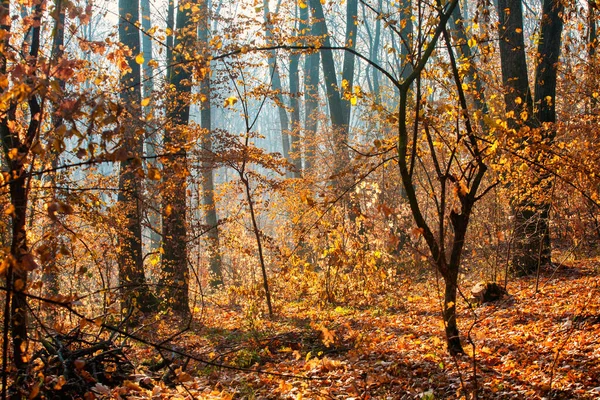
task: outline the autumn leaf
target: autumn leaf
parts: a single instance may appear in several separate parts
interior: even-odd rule
[[[144,62],[145,61],[143,53],[139,53],[135,58],[136,63],[140,65],[142,65]]]
[[[237,103],[238,99],[234,96],[231,96],[226,99],[225,98],[224,105],[226,107],[231,107]]]

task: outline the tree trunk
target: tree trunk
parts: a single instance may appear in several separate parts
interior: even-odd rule
[[[302,161],[299,137],[299,132],[301,131],[299,98],[300,94],[299,69],[300,57],[300,53],[293,53],[290,55],[289,74],[289,84],[291,99],[290,98],[291,118],[290,151],[290,159],[294,166],[292,173],[292,177],[297,178],[301,178],[302,174]],[[301,13],[298,32],[300,36],[306,35],[307,26],[306,13]]]
[[[315,137],[318,126],[319,97],[318,92],[318,88],[320,72],[320,52],[314,52],[306,55],[304,63],[304,68],[305,72],[304,79],[304,95],[305,111],[304,134],[305,156],[305,166],[304,170],[309,173],[313,171],[313,165],[316,154]],[[318,35],[316,23],[311,23],[311,36]],[[308,20],[308,8],[300,10],[301,14],[301,18]]]
[[[468,43],[467,30],[464,25],[464,19],[461,12],[461,8],[457,5],[450,20],[450,27],[453,33],[453,39],[457,47],[459,58],[466,60],[468,67],[465,74],[465,81],[473,85],[473,90],[470,91],[475,109],[479,114],[478,116],[479,126],[485,135],[489,130],[483,116],[488,115],[488,109],[485,95],[485,91],[473,58],[471,48]]]
[[[564,4],[559,0],[543,0],[541,23],[541,39],[538,46],[538,52],[539,58],[536,70],[535,85],[535,93],[536,117],[541,125],[542,135],[549,145],[553,142],[555,137],[557,68],[561,49],[561,38],[563,26],[562,14],[564,10]],[[543,198],[537,209],[539,217],[539,232],[536,236],[541,235],[538,246],[538,264],[545,265],[551,263],[551,246],[549,222],[550,202],[548,198]],[[538,184],[541,185],[544,193],[551,193],[552,179],[548,173],[542,172]]]
[[[152,296],[145,279],[143,263],[141,213],[142,207],[140,199],[141,193],[141,184],[136,172],[141,167],[141,163],[132,161],[143,154],[143,136],[137,133],[138,124],[134,122],[141,102],[140,75],[140,65],[134,60],[140,51],[140,33],[135,25],[139,22],[139,1],[119,0],[119,36],[121,43],[129,48],[131,55],[128,60],[129,72],[121,76],[121,84],[124,89],[121,93],[121,100],[128,113],[128,120],[123,125],[123,145],[127,152],[128,158],[120,162],[118,209],[124,212],[124,229],[119,236],[119,252],[118,256],[119,270],[119,280],[122,292],[122,305],[126,310],[137,309],[144,311],[150,311],[152,307]]]
[[[169,160],[164,162],[162,216],[163,244],[161,285],[163,299],[168,310],[178,313],[185,317],[190,314],[189,303],[189,282],[186,217],[187,207],[187,152],[184,135],[189,119],[189,95],[191,91],[190,83],[192,78],[191,72],[183,61],[185,57],[184,50],[191,48],[191,41],[196,38],[195,27],[192,23],[191,10],[180,5],[177,10],[177,32],[173,47],[179,51],[174,55],[173,64],[168,67],[169,83],[175,96],[167,112],[167,119],[171,125],[164,133],[164,145],[167,153],[173,153]]]
[[[451,355],[455,355],[464,353],[461,342],[458,330],[456,312],[457,290],[459,265],[449,265],[447,274],[444,277],[444,310],[443,315],[445,326],[445,330],[448,350]]]
[[[277,65],[276,51],[268,51],[268,61],[270,72],[272,88],[275,94],[281,131],[283,155],[286,160],[293,165],[293,161],[290,157],[289,119],[285,108],[285,104],[282,93],[283,88],[282,87],[281,79]],[[268,0],[263,0],[263,7],[265,22],[265,33],[267,45],[272,45],[272,16],[269,10],[269,4]],[[287,169],[286,176],[288,177],[292,177],[292,172]]]
[[[56,261],[59,241],[58,238],[59,224],[55,221],[51,221],[49,228],[52,233],[46,243],[48,247],[47,261],[43,267],[43,273],[42,280],[44,284],[44,292],[46,296],[51,297],[59,294],[60,287],[59,276]],[[55,26],[53,34],[52,50],[51,59],[58,64],[64,53],[63,49],[64,43],[64,32],[65,14],[62,0],[56,0],[55,13],[52,17],[55,19]],[[53,112],[51,124],[55,130],[63,124],[63,118]],[[51,198],[57,198],[56,188],[56,173],[50,174],[50,183],[53,188]],[[59,154],[57,152],[51,151],[52,162],[52,168],[58,167]],[[65,88],[65,81],[59,78],[58,83],[60,90],[64,92]],[[48,313],[48,323],[55,317],[55,313]]]
[[[357,37],[357,18],[358,0],[347,0],[346,5],[347,5],[345,43],[347,48],[354,50],[356,46]],[[354,80],[355,56],[353,53],[346,51],[344,55],[342,71],[342,86],[347,85],[345,91],[352,93]],[[344,124],[347,128],[346,136],[348,136],[351,116],[351,102],[349,98],[344,98],[342,102],[342,108]]]
[[[13,361],[20,375],[25,373],[28,365],[27,355],[28,351],[28,328],[27,324],[28,308],[26,294],[28,279],[28,272],[36,267],[28,247],[27,238],[26,221],[28,205],[28,174],[24,164],[33,143],[38,138],[42,110],[35,90],[21,104],[17,98],[10,101],[0,120],[0,137],[2,141],[3,151],[9,174],[12,178],[8,185],[9,189],[11,213],[11,240],[9,265],[6,271],[6,295],[4,305],[3,368],[3,396],[5,396],[7,384],[6,376],[8,371],[8,335],[9,329],[12,339]],[[30,49],[29,53],[28,66],[35,72],[40,48],[40,29],[43,10],[41,4],[36,4],[32,13]],[[16,125],[17,109],[21,106],[29,108],[29,121],[25,134],[21,136],[18,132],[12,131],[11,126]],[[6,75],[8,71],[7,54],[11,51],[9,35],[5,34],[1,42],[0,61],[0,74]],[[10,31],[10,2],[4,0],[0,7],[0,28],[6,33]],[[0,88],[0,96],[5,91]]]
[[[507,123],[510,129],[518,130],[521,126],[521,120],[525,118],[524,125],[530,128],[536,128],[537,125],[533,116],[533,101],[528,79],[523,30],[522,4],[520,0],[498,0],[499,28],[499,45],[501,61],[502,78],[505,91],[504,97],[507,115],[509,115]],[[542,230],[538,226],[537,211],[534,210],[535,206],[529,198],[527,193],[520,193],[513,205],[514,221],[514,239],[512,263],[512,272],[519,275],[528,274],[536,270],[539,260],[538,256],[543,234]]]
[[[411,74],[413,70],[412,66],[413,60],[410,59],[411,55],[413,38],[413,26],[412,19],[413,15],[412,10],[412,0],[401,0],[399,6],[401,10],[403,25],[400,31],[400,39],[402,43],[400,45],[400,56],[402,71],[401,75],[403,80],[404,80]]]
[[[219,246],[219,235],[218,220],[216,210],[216,205],[214,199],[214,181],[213,177],[214,161],[214,156],[212,150],[211,87],[210,74],[207,74],[200,84],[201,95],[203,95],[201,103],[201,126],[204,130],[204,134],[202,143],[205,159],[202,164],[202,185],[203,197],[202,201],[205,209],[205,223],[208,229],[207,233],[209,252],[209,261],[211,276],[210,283],[211,287],[216,288],[223,284],[222,261]],[[202,13],[199,30],[199,38],[202,43],[209,44],[209,39],[210,19],[208,5],[208,0],[202,0],[201,5],[202,9]],[[210,69],[210,62],[208,62],[207,68]]]
[[[145,210],[146,217],[148,222],[149,250],[151,252],[157,251],[160,246],[161,237],[160,232],[160,201],[156,197],[152,195],[157,189],[156,185],[147,181],[147,194],[150,190],[152,193],[144,199],[146,203]],[[142,97],[145,99],[152,96],[154,88],[154,73],[150,63],[153,58],[153,48],[151,36],[142,33],[142,46],[144,58],[143,69]],[[157,129],[150,123],[146,129],[145,148],[145,155],[149,157],[156,157],[156,147],[160,140]],[[151,21],[150,4],[150,0],[141,0],[140,5],[142,20],[142,28],[144,32],[149,32],[152,26]],[[158,168],[158,163],[156,159],[149,158],[147,162],[155,168]],[[144,108],[144,115],[148,116],[152,109],[150,105]]]

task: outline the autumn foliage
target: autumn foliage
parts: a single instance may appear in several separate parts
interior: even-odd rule
[[[2,398],[54,399],[163,398],[425,399],[452,398],[599,398],[600,314],[598,243],[600,239],[600,96],[597,28],[598,4],[501,0],[497,4],[407,0],[393,2],[348,0],[252,1],[4,1],[0,7],[0,214],[0,306],[2,310]]]

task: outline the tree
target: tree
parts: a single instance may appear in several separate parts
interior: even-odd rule
[[[315,136],[318,126],[318,111],[319,107],[318,92],[318,85],[320,73],[320,52],[313,51],[306,54],[304,62],[304,104],[305,108],[304,117],[305,118],[304,127],[305,159],[305,171],[309,173],[313,170],[313,164],[316,153],[315,140]],[[308,7],[300,8],[301,18],[308,24],[309,18]],[[314,37],[318,36],[318,26],[314,21],[310,26],[310,35]],[[305,35],[309,32],[304,32]]]
[[[292,173],[293,178],[300,178],[302,175],[302,161],[299,134],[301,130],[300,113],[300,85],[299,68],[301,55],[300,52],[292,52],[290,55],[289,70],[289,81],[291,117],[290,152],[290,159],[294,166]],[[300,17],[296,37],[301,44],[302,37],[306,35],[308,30],[307,21],[308,16],[307,7],[301,8],[296,5],[296,10],[300,9]]]
[[[47,237],[47,251],[42,259],[48,263],[43,268],[43,280],[45,289],[45,293],[49,296],[54,296],[58,295],[60,288],[58,269],[56,262],[59,241],[57,240],[58,228],[58,224],[56,220],[51,220],[49,229],[50,233]],[[53,33],[52,50],[52,58],[59,60],[64,54],[64,34],[65,14],[64,7],[61,0],[57,0],[53,17],[55,20],[55,25]],[[55,108],[52,117],[52,125],[54,129],[58,129],[64,123],[55,105]],[[57,179],[55,174],[51,174],[50,177],[52,196],[55,200],[57,196],[57,191],[55,188]],[[58,154],[52,154],[52,167],[57,168],[59,159]],[[65,81],[59,78],[58,83],[60,90],[64,92],[65,88]]]
[[[508,117],[508,128],[517,133],[523,125],[525,129],[520,135],[546,128],[555,121],[556,67],[560,50],[562,23],[560,15],[563,8],[560,2],[544,1],[541,20],[541,40],[538,47],[539,58],[536,69],[535,100],[533,98],[529,84],[525,51],[521,2],[512,0],[499,0],[498,5],[500,39],[499,43],[506,110]],[[549,206],[542,193],[548,191],[548,177],[534,176],[525,186],[514,205],[514,241],[512,263],[512,269],[517,274],[528,274],[536,270],[541,265],[549,263],[551,259],[550,248],[550,236],[548,222]],[[544,140],[552,140],[552,134],[542,133]],[[517,139],[523,141],[521,136]]]
[[[207,231],[209,251],[209,261],[212,277],[210,282],[212,287],[217,287],[223,284],[223,276],[221,259],[219,247],[219,230],[218,221],[214,196],[214,179],[213,175],[214,163],[214,155],[212,149],[212,127],[211,86],[210,73],[208,73],[200,83],[201,101],[201,120],[200,125],[203,130],[202,147],[207,159],[203,162],[202,169],[202,181],[203,203],[205,210],[205,223],[207,227]],[[208,46],[209,42],[210,26],[210,17],[208,5],[208,0],[201,0],[201,14],[199,24],[199,39],[202,45]],[[207,59],[205,69],[210,72],[210,59]]]
[[[138,308],[143,311],[150,311],[152,307],[151,293],[145,279],[143,263],[141,215],[142,211],[141,190],[141,182],[136,175],[136,170],[142,167],[139,158],[143,153],[143,129],[134,122],[123,124],[123,141],[121,146],[125,149],[127,154],[126,159],[121,161],[120,166],[118,203],[124,211],[124,231],[119,237],[119,279],[123,294],[123,305],[125,309]],[[140,33],[136,25],[139,21],[139,1],[132,1],[120,0],[119,5],[120,19],[119,24],[119,37],[122,44],[127,47],[131,54],[128,60],[128,72],[121,75],[121,99],[130,116],[135,116],[141,103],[141,89],[140,64],[135,59],[140,52]]]
[[[36,90],[37,74],[21,76],[22,84],[28,88],[24,97],[10,96],[8,84],[3,86],[0,93],[4,99],[0,121],[0,137],[2,141],[6,172],[10,178],[8,182],[10,198],[9,213],[11,217],[11,242],[8,263],[5,267],[7,292],[4,307],[3,367],[6,372],[8,352],[8,333],[10,329],[14,362],[20,374],[27,368],[28,336],[28,307],[25,293],[28,283],[28,273],[37,267],[29,248],[26,221],[29,204],[29,187],[28,183],[31,178],[27,173],[27,164],[32,153],[32,148],[39,137],[43,109]],[[0,74],[7,75],[9,67],[24,66],[36,71],[40,49],[41,21],[43,10],[40,2],[33,7],[30,24],[31,36],[27,58],[19,59],[20,55],[15,52],[10,42],[11,18],[9,1],[3,1],[0,8],[0,29],[3,33],[0,52]],[[18,107],[25,107],[29,121],[18,121]],[[3,387],[6,388],[6,378],[3,378]]]
[[[154,70],[152,66],[153,58],[153,47],[151,35],[152,23],[149,0],[141,0],[140,7],[142,18],[142,41],[143,59],[144,57],[142,72],[143,79],[142,88],[142,98],[149,100],[152,96],[154,89]],[[159,201],[154,201],[150,198],[145,198],[145,213],[147,221],[150,240],[149,247],[151,251],[156,251],[160,246],[160,222]],[[159,135],[159,130],[151,124],[147,124],[146,135],[144,142],[145,148],[145,155],[149,157],[156,157],[156,148],[160,140]],[[156,171],[159,165],[156,159],[150,158],[148,162]],[[148,117],[152,111],[150,105],[146,105],[143,109],[145,117]],[[147,189],[157,190],[156,186],[151,182],[147,182]]]
[[[543,0],[540,24],[540,39],[537,50],[538,58],[535,73],[534,99],[535,109],[535,117],[540,125],[542,141],[547,145],[551,145],[556,135],[555,127],[556,119],[556,93],[559,57],[561,52],[561,38],[563,26],[562,16],[564,9],[564,5],[561,1],[553,0]],[[537,211],[539,215],[539,226],[535,235],[536,239],[526,251],[538,250],[536,261],[531,260],[529,255],[522,255],[517,261],[517,268],[530,269],[526,266],[537,266],[551,263],[551,246],[549,220],[550,204],[547,198],[542,198]],[[545,171],[540,177],[539,186],[548,193],[552,185],[552,178]]]
[[[191,3],[179,4],[176,20],[177,32],[175,36],[173,51],[174,55],[168,68],[169,92],[174,100],[167,110],[167,119],[170,125],[165,131],[163,143],[167,152],[171,153],[171,159],[164,163],[163,183],[165,187],[162,203],[162,232],[163,244],[161,285],[163,300],[167,308],[184,316],[189,315],[189,282],[186,217],[187,213],[187,179],[188,173],[187,160],[186,135],[190,109],[189,100],[192,76],[189,65],[183,62],[196,37],[196,27],[192,20]]]
[[[277,58],[275,50],[268,51],[268,61],[271,80],[271,84],[277,106],[278,113],[281,131],[283,154],[286,160],[292,164],[292,160],[290,156],[290,144],[289,129],[290,123],[282,93],[283,89],[279,69],[277,65]],[[269,45],[271,44],[273,35],[272,30],[273,18],[275,18],[277,11],[274,14],[269,11],[269,4],[268,0],[263,0],[263,8],[265,23],[264,22],[266,40]],[[287,171],[286,176],[291,177],[293,173],[292,171]]]
[[[443,318],[445,323],[446,339],[450,354],[458,354],[463,352],[456,319],[456,307],[459,272],[466,234],[474,204],[484,194],[477,194],[487,167],[484,162],[484,154],[478,139],[472,129],[468,108],[453,50],[446,29],[446,24],[458,2],[454,1],[444,8],[440,8],[440,18],[432,37],[422,52],[421,58],[416,61],[414,69],[402,83],[396,83],[400,93],[398,117],[399,124],[398,139],[398,162],[403,185],[419,234],[423,236],[431,255],[432,262],[444,280]],[[447,146],[447,156],[437,154],[433,138],[425,122],[424,127],[435,172],[436,179],[431,181],[438,182],[439,189],[433,190],[432,194],[439,193],[436,201],[437,216],[435,225],[427,221],[422,209],[423,206],[415,189],[413,169],[409,167],[411,158],[417,156],[409,153],[409,136],[407,126],[407,112],[409,88],[413,81],[420,75],[433,52],[439,37],[444,32],[445,38],[456,88],[460,104],[460,119],[465,125],[463,134],[457,129],[457,144]],[[447,211],[448,203],[447,195],[449,183],[455,186],[454,192],[459,202],[459,207]],[[465,166],[460,165],[458,153],[464,152],[472,156]],[[445,218],[449,218],[453,234],[447,245]],[[437,232],[431,229],[437,224]]]

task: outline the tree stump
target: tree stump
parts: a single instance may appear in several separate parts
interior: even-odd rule
[[[471,289],[471,293],[476,300],[478,304],[481,304],[498,300],[508,294],[508,293],[502,286],[495,282],[487,282],[483,281],[478,283]]]

